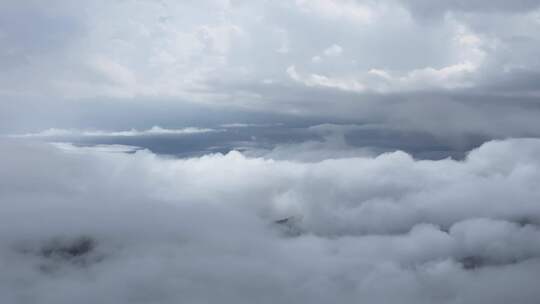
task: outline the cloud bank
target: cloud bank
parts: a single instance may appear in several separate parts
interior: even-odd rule
[[[536,185],[540,177],[540,141],[536,139],[510,139],[487,143],[469,153],[463,162],[447,159],[436,161],[416,160],[402,151],[372,156],[301,162],[248,157],[238,152],[183,159],[163,157],[142,149],[130,154],[105,152],[93,149],[59,149],[49,144],[2,140],[0,152],[0,265],[0,301],[6,303],[176,303],[320,303],[357,301],[384,303],[536,303],[540,295],[537,284],[540,274],[540,194]]]

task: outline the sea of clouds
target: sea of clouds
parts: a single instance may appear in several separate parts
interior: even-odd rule
[[[236,151],[182,159],[158,155],[143,149],[122,153],[111,153],[102,147],[95,149],[8,139],[0,142],[0,303],[305,303],[539,303],[540,266],[540,139],[512,139],[488,142],[469,152],[464,160],[418,160],[400,151],[373,156],[369,155],[313,158],[308,162],[287,158],[283,149],[278,160],[268,156],[249,156]]]

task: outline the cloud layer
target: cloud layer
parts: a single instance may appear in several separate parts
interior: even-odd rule
[[[5,119],[28,117],[36,106],[47,103],[45,112],[64,117],[64,101],[82,103],[105,116],[115,115],[134,124],[138,121],[104,106],[101,100],[154,104],[156,100],[171,104],[191,102],[221,107],[249,109],[262,112],[293,113],[303,117],[321,115],[331,119],[351,119],[357,122],[372,122],[447,135],[482,134],[492,137],[523,136],[538,136],[538,83],[540,76],[539,50],[540,14],[538,1],[422,1],[321,0],[309,1],[229,1],[215,0],[193,1],[96,1],[75,5],[69,1],[55,0],[46,5],[30,0],[26,1],[3,1],[1,7],[0,40],[3,46],[0,56],[0,92]],[[152,113],[146,113],[146,121],[152,120]],[[42,112],[31,120],[42,120]],[[20,107],[21,102],[30,103],[30,107]],[[412,109],[422,108],[422,116]],[[86,121],[94,126],[100,122]]]
[[[247,157],[237,152],[184,159],[164,158],[143,150],[130,154],[105,152],[93,149],[58,149],[51,145],[16,141],[3,141],[0,154],[0,202],[2,211],[0,215],[0,299],[7,303],[176,303],[180,300],[190,303],[318,303],[359,301],[394,303],[505,303],[535,303],[540,295],[537,287],[540,271],[540,195],[536,182],[540,177],[540,141],[536,139],[513,139],[487,143],[469,153],[465,160],[416,161],[404,152],[387,153],[376,157],[333,159],[304,163]],[[287,227],[274,222],[292,217]]]
[[[303,0],[257,1],[232,0],[138,1],[2,0],[0,12],[0,303],[56,304],[81,303],[357,303],[536,304],[540,298],[540,191],[537,184],[540,179],[540,0]]]
[[[17,138],[26,138],[71,137],[128,137],[149,136],[172,135],[180,135],[204,133],[211,132],[215,132],[220,131],[215,129],[191,127],[179,129],[168,129],[157,126],[153,126],[152,128],[145,130],[140,130],[132,129],[128,131],[117,131],[87,130],[61,129],[52,128],[35,133],[19,134],[10,135],[10,137]]]

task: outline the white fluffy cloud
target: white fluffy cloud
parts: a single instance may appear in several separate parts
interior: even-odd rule
[[[318,303],[358,301],[396,303],[507,303],[508,299],[521,303],[535,303],[540,295],[536,286],[540,271],[540,205],[540,193],[536,185],[540,170],[540,141],[533,138],[488,142],[470,153],[465,160],[419,161],[402,152],[387,153],[380,156],[322,160],[308,163],[247,157],[237,152],[184,159],[163,158],[141,149],[133,154],[109,153],[91,149],[58,149],[50,145],[15,141],[4,141],[0,150],[0,266],[0,300],[7,303],[137,303],[217,302],[222,303],[270,303],[281,302]],[[300,236],[289,235],[274,221],[292,216],[297,220],[289,221]]]
[[[340,56],[342,53],[343,52],[343,48],[340,46],[336,44],[334,44],[323,51],[324,55],[332,57]]]

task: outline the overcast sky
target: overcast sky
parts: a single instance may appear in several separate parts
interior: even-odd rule
[[[6,131],[47,128],[54,124],[100,127],[99,116],[109,125],[111,120],[134,124],[138,121],[149,120],[156,124],[167,115],[155,109],[174,109],[165,113],[171,118],[178,114],[177,124],[183,121],[178,107],[208,105],[217,110],[286,113],[302,116],[324,116],[326,120],[348,119],[360,123],[377,123],[394,128],[428,131],[441,136],[479,133],[493,137],[539,135],[539,104],[540,60],[537,55],[540,51],[540,2],[535,0],[504,1],[472,0],[431,1],[421,0],[393,1],[316,0],[310,1],[234,1],[218,0],[188,1],[35,1],[3,0],[0,5],[0,95],[2,99],[2,128]],[[147,110],[149,104],[155,105],[153,110]]]
[[[0,0],[0,302],[29,304],[106,303],[352,303],[538,304],[540,300],[540,189],[540,0],[129,0]]]

